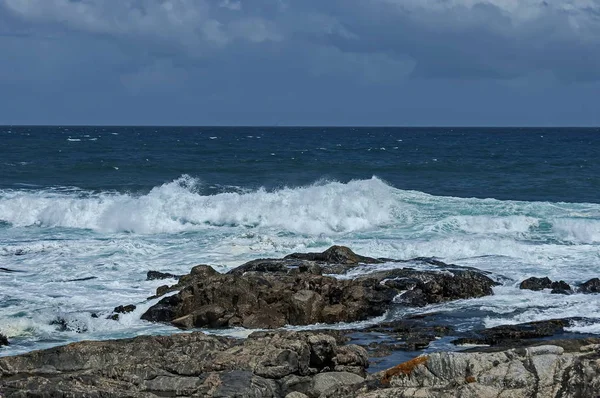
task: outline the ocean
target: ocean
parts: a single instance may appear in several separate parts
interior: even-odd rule
[[[0,127],[0,332],[8,336],[12,345],[0,349],[0,357],[82,340],[177,332],[173,327],[140,321],[140,314],[157,301],[146,300],[163,281],[146,281],[147,270],[185,274],[196,264],[210,264],[222,273],[251,259],[282,256],[299,251],[321,251],[332,245],[346,245],[361,255],[402,259],[426,256],[487,271],[502,284],[494,289],[494,296],[391,312],[373,322],[417,312],[440,312],[459,330],[571,316],[587,317],[569,330],[600,335],[600,295],[559,295],[518,289],[519,282],[531,276],[562,280],[574,285],[600,275],[600,129],[498,128],[385,128],[188,127]],[[116,321],[105,319],[115,306],[134,303],[139,308]],[[245,330],[220,330],[213,333],[244,335]],[[358,327],[366,322],[334,327]],[[375,267],[395,267],[390,262]]]

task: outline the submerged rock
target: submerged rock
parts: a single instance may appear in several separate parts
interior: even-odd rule
[[[283,397],[294,392],[303,393],[310,397],[318,397],[322,391],[342,385],[362,382],[368,365],[365,351],[356,345],[340,346],[333,337],[320,333],[280,332],[275,333],[255,332],[247,340],[210,336],[201,333],[179,334],[171,336],[146,336],[122,340],[77,343],[13,357],[0,358],[0,392],[5,398],[27,396],[50,397],[56,396],[113,397],[193,396],[210,397]],[[331,371],[331,377],[319,376]]]

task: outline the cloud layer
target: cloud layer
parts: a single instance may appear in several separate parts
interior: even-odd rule
[[[211,56],[214,52],[233,45],[255,46],[273,44],[292,46],[310,43],[321,51],[323,46],[329,46],[345,53],[385,54],[415,60],[415,76],[452,77],[513,77],[533,71],[550,71],[565,79],[596,79],[600,77],[600,2],[592,0],[572,0],[552,3],[536,0],[332,0],[325,1],[305,0],[252,1],[232,0],[121,0],[117,2],[97,0],[0,0],[1,10],[24,24],[34,25],[38,34],[68,29],[92,35],[103,35],[154,51],[176,50],[192,58]]]
[[[0,85],[22,90],[26,82],[35,82],[37,92],[50,96],[67,87],[75,92],[94,89],[97,95],[139,95],[181,92],[183,97],[199,92],[224,108],[235,108],[237,99],[249,99],[248,92],[263,91],[273,103],[293,103],[289,93],[302,97],[303,90],[322,88],[321,98],[337,99],[328,92],[351,86],[363,90],[364,95],[378,93],[384,98],[389,87],[408,89],[420,81],[424,89],[431,79],[470,84],[473,90],[479,90],[476,81],[503,82],[521,90],[524,84],[534,91],[547,84],[596,84],[600,79],[600,0],[569,0],[558,2],[534,0],[120,0],[0,0],[0,51],[11,56],[0,68]]]

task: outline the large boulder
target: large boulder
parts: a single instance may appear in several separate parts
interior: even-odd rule
[[[393,305],[419,306],[453,300],[490,295],[495,282],[483,274],[468,270],[446,271],[418,271],[407,268],[378,272],[354,279],[340,279],[308,272],[268,272],[248,271],[241,274],[220,274],[210,267],[201,265],[193,268],[191,273],[182,277],[177,285],[167,289],[159,288],[160,292],[181,289],[177,294],[162,299],[143,314],[142,319],[157,322],[170,322],[181,328],[206,327],[225,327],[242,326],[248,328],[276,328],[285,325],[305,325],[317,323],[333,323],[358,321],[381,315]]]
[[[304,325],[316,323],[331,323],[362,320],[383,314],[397,294],[396,290],[381,284],[376,279],[350,280],[341,280],[330,277],[308,273],[293,275],[268,274],[252,272],[248,272],[240,276],[232,274],[220,274],[205,265],[192,269],[191,280],[184,276],[181,281],[187,285],[177,294],[164,298],[142,315],[142,319],[161,322],[173,322],[176,326],[184,328],[199,327],[224,327],[243,326],[249,328],[277,328],[286,324],[297,325]]]
[[[357,346],[340,346],[333,337],[319,333],[302,333],[288,332],[266,333],[251,334],[247,340],[209,336],[201,333],[181,334],[170,336],[145,336],[131,339],[96,342],[82,342],[13,357],[0,358],[0,393],[5,398],[30,396],[43,397],[67,396],[72,397],[122,397],[187,396],[218,397],[283,397],[293,392],[303,393],[313,398],[319,395],[315,388],[321,389],[329,385],[327,379],[315,379],[321,372],[335,372],[343,377],[343,383],[360,382],[365,375],[365,367],[368,366],[365,351]]]

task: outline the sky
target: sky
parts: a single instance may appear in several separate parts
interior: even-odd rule
[[[600,126],[600,0],[165,0],[0,0],[0,124],[195,125],[516,126]]]

